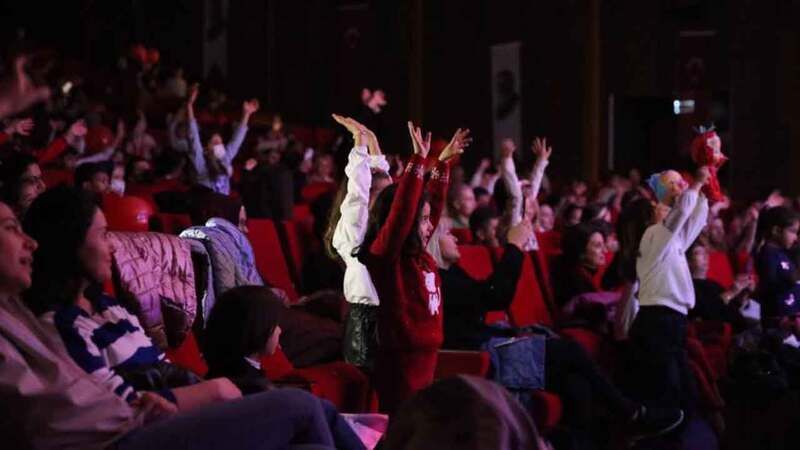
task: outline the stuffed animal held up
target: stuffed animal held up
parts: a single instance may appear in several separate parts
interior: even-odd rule
[[[693,161],[699,166],[707,166],[709,169],[710,177],[707,185],[703,187],[703,192],[708,199],[710,203],[715,203],[723,200],[723,197],[717,175],[718,169],[729,159],[721,152],[721,141],[715,130],[714,125],[708,128],[701,126],[695,130],[699,133],[691,143],[690,150]]]

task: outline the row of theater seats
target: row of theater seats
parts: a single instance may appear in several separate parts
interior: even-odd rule
[[[298,298],[296,281],[302,268],[312,222],[308,208],[301,205],[295,209],[295,217],[291,220],[277,223],[266,219],[248,219],[249,236],[255,255],[257,267],[267,282],[286,291],[292,301]],[[263,361],[266,375],[279,383],[302,386],[319,396],[330,400],[342,410],[352,412],[373,411],[376,405],[375,398],[366,377],[354,367],[341,361],[310,368],[295,368],[281,351]],[[543,288],[543,271],[536,259],[526,254],[517,294],[508,311],[491,317],[491,321],[506,320],[517,327],[538,323],[553,324],[553,311],[547,290]],[[154,212],[148,203],[135,197],[124,197],[104,203],[110,230],[136,232],[155,231],[176,235],[190,224],[188,215]],[[436,374],[437,379],[464,372],[485,377],[489,371],[489,357],[485,352],[441,351]],[[492,272],[494,263],[501,255],[503,249],[491,249],[480,246],[462,246],[462,267],[476,278],[485,278]],[[194,335],[190,333],[180,346],[167,352],[171,360],[201,375],[207,371]],[[543,406],[536,408],[539,423],[546,427],[556,425],[561,413],[561,404],[557,397],[542,391],[535,398]]]
[[[297,300],[299,282],[305,257],[314,244],[312,235],[313,219],[307,205],[296,205],[293,220],[276,223],[266,219],[252,219],[248,220],[249,236],[254,250],[257,267],[267,282],[286,291],[292,301]],[[343,411],[360,412],[374,410],[376,402],[367,379],[359,370],[342,362],[317,367],[296,369],[281,352],[263,363],[269,379],[305,387],[321,397],[329,399]],[[558,234],[554,234],[539,237],[543,251],[530,253],[525,257],[516,295],[507,311],[489,314],[486,322],[506,321],[516,327],[536,324],[553,325],[557,317],[549,280],[549,262],[557,253]],[[126,231],[155,231],[176,235],[191,224],[188,215],[156,212],[151,202],[132,196],[107,200],[104,205],[111,230]],[[441,351],[436,374],[437,378],[460,373],[469,373],[486,377],[489,370],[489,357],[483,352]],[[474,278],[484,279],[490,275],[496,262],[502,255],[502,249],[492,249],[482,246],[462,245],[460,266]],[[559,423],[562,407],[559,397],[546,392],[537,392],[534,398],[535,407],[533,412],[538,424],[546,430]],[[179,348],[171,349],[169,353],[172,360],[202,375],[207,370],[200,354],[194,336],[190,335]],[[577,328],[559,330],[562,336],[576,340],[597,360],[602,360],[607,349],[602,337],[591,331]],[[729,334],[707,326],[695,334],[712,342],[713,366],[723,370],[730,338]],[[732,284],[732,270],[728,262],[727,273]],[[714,256],[710,261],[727,261],[727,256],[723,259]]]

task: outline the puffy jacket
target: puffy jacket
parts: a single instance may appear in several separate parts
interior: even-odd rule
[[[213,218],[208,220],[204,226],[194,226],[185,230],[180,234],[180,238],[197,240],[203,243],[210,257],[212,267],[214,290],[217,297],[229,289],[237,286],[248,285],[264,285],[263,280],[257,271],[253,249],[248,239],[235,225],[224,219],[218,218]]]
[[[167,348],[167,331],[176,338],[170,339],[171,344],[178,345],[193,324],[197,309],[197,301],[195,289],[195,278],[189,243],[182,240],[177,237],[158,233],[139,233],[111,232],[110,237],[114,249],[114,264],[119,274],[121,292],[116,293],[118,298],[128,300],[133,299],[138,308],[137,315],[146,332],[161,349]],[[167,316],[169,331],[165,326],[165,313],[167,309],[171,312]]]

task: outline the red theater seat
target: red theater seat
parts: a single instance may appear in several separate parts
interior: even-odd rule
[[[268,219],[248,219],[247,224],[249,231],[248,235],[255,254],[256,264],[258,270],[266,282],[272,286],[282,289],[286,292],[292,302],[298,299],[297,291],[291,277],[289,269],[274,222]]]
[[[154,213],[154,209],[151,204],[140,198],[132,196],[126,196],[120,197],[113,194],[108,194],[103,197],[103,211],[107,219],[109,231],[145,232],[149,231],[149,222]]]
[[[330,147],[333,143],[336,138],[336,130],[327,128],[315,128],[313,132],[314,136],[314,141],[317,149],[325,149]]]
[[[46,186],[50,188],[63,184],[73,185],[73,179],[74,171],[63,169],[42,169],[42,178]]]
[[[279,385],[290,385],[308,387],[313,394],[331,401],[343,412],[367,412],[368,404],[369,387],[367,377],[353,366],[340,361],[302,369],[295,369],[280,349],[274,355],[262,358],[262,368],[266,377]],[[196,340],[194,334],[190,332],[182,344],[177,348],[167,350],[166,354],[170,361],[181,367],[188,369],[202,377],[208,372],[208,367],[203,358]]]
[[[292,383],[307,384],[313,394],[331,401],[340,411],[352,413],[368,412],[370,403],[370,390],[367,377],[354,366],[341,361],[334,362],[312,367],[297,369],[296,370],[280,349],[273,355],[262,358],[262,369],[268,378],[279,384],[286,383]]]
[[[166,354],[167,358],[173,363],[179,366],[189,370],[201,377],[204,377],[208,371],[208,366],[204,360],[193,332],[190,331],[179,347],[167,349]]]
[[[729,289],[734,284],[734,273],[732,264],[727,252],[715,250],[708,252],[708,278],[718,283],[725,289]]]
[[[473,243],[473,236],[469,228],[453,228],[450,230],[454,237],[456,237],[458,243],[466,245]]]
[[[509,308],[509,316],[513,325],[519,327],[523,327],[538,324],[549,326],[554,324],[542,289],[537,278],[530,255],[525,254],[522,269],[514,298]]]
[[[472,375],[482,377],[486,377],[489,371],[490,365],[490,358],[488,352],[480,351],[444,350],[439,350],[438,354],[437,365],[435,370],[434,379],[436,380],[462,374]]]
[[[322,196],[336,191],[337,188],[336,184],[327,182],[314,182],[303,187],[301,191],[301,197],[304,203],[311,203]]]
[[[312,245],[315,241],[312,235],[306,234],[303,225],[293,220],[281,221],[281,228],[285,251],[289,257],[289,263],[292,275],[294,280],[300,280],[306,256],[311,249]]]

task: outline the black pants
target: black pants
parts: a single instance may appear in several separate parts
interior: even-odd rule
[[[565,416],[572,425],[587,426],[592,422],[592,408],[593,402],[603,405],[613,414],[621,420],[628,420],[634,413],[637,407],[635,403],[625,397],[599,370],[597,366],[588,356],[580,345],[570,340],[557,338],[553,338],[546,341],[545,357],[545,379],[546,389],[557,393],[563,400],[565,407]]]
[[[682,408],[687,411],[694,405],[696,396],[695,382],[689,366],[687,348],[687,316],[665,306],[642,306],[639,311],[632,325],[629,333],[631,348],[629,364],[629,382],[632,396],[647,405]]]

